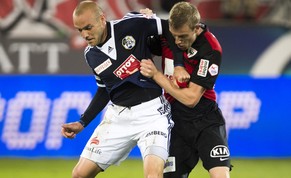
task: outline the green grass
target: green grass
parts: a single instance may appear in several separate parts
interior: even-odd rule
[[[0,158],[0,177],[3,178],[70,178],[72,169],[78,160],[72,159],[9,159]],[[290,178],[291,174],[291,159],[233,159],[232,163],[234,166],[233,171],[231,171],[231,177],[234,178]],[[113,166],[106,170],[106,172],[102,173],[97,176],[99,178],[143,178],[142,163],[140,159],[128,159],[122,163],[118,166]],[[209,178],[208,174],[202,167],[200,162],[197,167],[192,171],[190,178]]]

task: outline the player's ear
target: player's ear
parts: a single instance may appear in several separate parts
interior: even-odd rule
[[[199,30],[200,26],[199,25],[195,25],[194,30],[197,31]]]
[[[106,18],[104,14],[101,14],[100,17],[101,22],[105,25],[106,23]]]

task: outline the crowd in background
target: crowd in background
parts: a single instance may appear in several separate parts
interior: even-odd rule
[[[184,0],[190,2],[196,5],[201,12],[203,17],[207,20],[223,20],[253,22],[251,21],[261,22],[265,24],[278,25],[286,27],[291,27],[291,18],[290,20],[291,12],[291,0]],[[172,5],[182,0],[161,0],[159,1],[151,1],[147,5],[153,6],[151,7],[159,11],[168,12]]]

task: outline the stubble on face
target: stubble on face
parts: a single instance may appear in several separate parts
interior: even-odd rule
[[[84,12],[84,13],[77,16],[73,16],[73,20],[75,28],[79,31],[80,35],[85,39],[88,44],[88,45],[93,46],[99,45],[99,44],[103,43],[106,37],[106,22],[104,16],[100,16],[96,17],[96,14],[92,12],[88,11]]]

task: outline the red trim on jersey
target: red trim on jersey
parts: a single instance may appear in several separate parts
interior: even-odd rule
[[[212,90],[206,90],[203,95],[204,97],[214,101],[216,101],[216,91],[215,93],[214,89],[210,89]]]
[[[220,51],[218,52],[222,53],[222,48],[215,36],[210,32],[208,31],[207,30],[204,34],[205,37],[213,49],[213,50]]]

